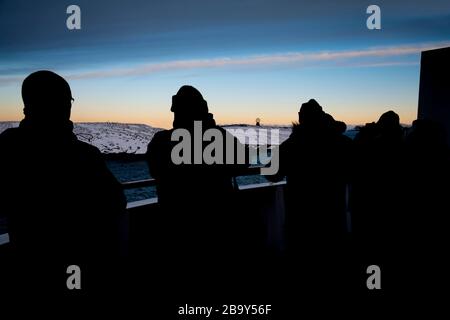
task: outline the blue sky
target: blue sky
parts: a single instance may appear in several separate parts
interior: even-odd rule
[[[171,97],[182,84],[192,84],[202,92],[219,123],[253,123],[257,116],[265,123],[288,124],[296,119],[299,104],[314,97],[336,118],[354,124],[376,120],[381,113],[389,109],[397,111],[405,124],[416,117],[421,50],[450,46],[450,1],[291,1],[279,0],[177,1],[173,0],[159,1],[0,1],[0,120],[21,120],[20,84],[25,76],[34,70],[47,69],[60,73],[70,82],[75,100],[72,118],[76,121],[111,121],[147,123],[155,126],[170,127],[173,115],[169,112]],[[382,30],[371,30],[366,28],[366,7],[375,3],[381,8]],[[71,31],[66,28],[66,7],[75,3],[81,7],[81,30]]]

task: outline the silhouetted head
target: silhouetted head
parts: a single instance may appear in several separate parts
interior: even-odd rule
[[[312,99],[311,99],[307,102],[302,104],[302,105],[299,112],[299,119],[300,125],[304,126],[307,125],[307,126],[312,125],[319,125],[323,119],[324,111],[323,113],[322,107],[318,104],[316,100]]]
[[[445,146],[447,143],[444,127],[440,123],[427,119],[418,119],[413,121],[411,130],[407,137],[408,142],[417,146],[433,147],[434,146]]]
[[[69,85],[65,79],[53,72],[49,71],[38,71],[31,74],[23,81],[22,88],[22,97],[24,104],[24,111],[25,119],[34,123],[50,123],[67,121],[70,119],[71,103],[73,99]]]
[[[396,130],[400,128],[400,119],[398,115],[393,111],[389,111],[384,113],[380,116],[380,117],[377,123],[377,124],[381,130],[385,131],[389,131]]]
[[[337,132],[342,134],[346,132],[347,128],[347,126],[345,122],[341,121],[335,121],[334,125]]]
[[[195,88],[191,86],[185,85],[179,89],[176,95],[172,96],[172,102],[171,111],[174,112],[176,117],[182,118],[188,120],[201,120],[205,118],[208,114],[208,109],[207,102],[203,98],[202,94]]]

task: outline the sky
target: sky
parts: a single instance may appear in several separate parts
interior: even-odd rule
[[[259,117],[263,124],[288,124],[296,120],[300,104],[314,97],[335,118],[354,125],[374,121],[386,110],[395,110],[404,124],[416,119],[417,111],[421,51],[450,46],[450,0],[410,1],[360,1],[217,0],[152,0],[104,1],[70,0],[46,1],[0,0],[0,121],[22,120],[21,82],[29,73],[42,69],[56,71],[68,80],[75,100],[71,120],[78,122],[108,121],[130,123],[144,123],[157,127],[170,128],[174,116],[170,111],[171,98],[183,84],[193,85],[200,90],[219,124],[253,123]],[[81,8],[81,30],[69,30],[66,26],[66,8],[74,3]],[[381,30],[369,30],[365,22],[369,16],[365,9],[373,3],[381,8]]]

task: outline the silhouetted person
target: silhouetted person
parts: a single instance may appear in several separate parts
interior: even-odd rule
[[[407,175],[409,199],[414,199],[414,201],[408,201],[407,205],[413,214],[410,217],[412,232],[420,236],[420,234],[426,234],[430,231],[438,231],[441,225],[437,222],[442,219],[442,212],[448,212],[449,204],[448,195],[449,188],[447,182],[449,178],[449,165],[450,155],[446,140],[446,136],[444,128],[434,121],[433,120],[415,120],[406,138],[408,177]]]
[[[381,115],[377,123],[366,124],[355,137],[355,143],[357,147],[355,181],[353,187],[353,209],[354,231],[365,238],[374,242],[380,243],[380,237],[386,239],[391,238],[397,232],[402,219],[403,209],[403,199],[404,183],[403,179],[405,174],[405,152],[403,136],[403,129],[400,123],[399,117],[394,111],[389,111]]]
[[[403,224],[403,233],[404,239],[403,248],[408,259],[408,263],[415,266],[415,271],[420,270],[420,276],[415,275],[416,280],[415,287],[425,290],[441,284],[443,274],[448,270],[448,260],[445,254],[449,243],[448,222],[448,214],[450,210],[450,202],[449,198],[450,192],[450,152],[447,142],[446,132],[440,124],[431,120],[420,119],[414,121],[406,137],[406,157],[405,198],[404,202],[406,212]]]
[[[416,238],[440,237],[447,233],[446,214],[443,212],[450,212],[450,202],[448,197],[450,189],[448,182],[450,178],[450,152],[447,141],[445,130],[440,124],[431,120],[422,119],[414,121],[411,129],[406,137],[406,143],[408,162],[408,184],[409,200],[414,199],[414,201],[408,201],[407,205],[412,214],[409,222],[412,222],[410,231],[416,235]]]
[[[351,199],[351,206],[355,252],[361,264],[361,270],[371,264],[375,264],[388,271],[384,277],[386,286],[402,286],[404,271],[404,266],[408,264],[404,258],[405,251],[408,241],[406,237],[407,222],[411,217],[406,207],[406,200],[410,202],[406,177],[408,173],[407,166],[409,161],[405,153],[404,130],[400,123],[399,115],[392,111],[388,111],[380,116],[379,120],[375,123],[371,123],[361,128],[355,139],[354,173],[353,177]]]
[[[338,123],[331,116],[326,114],[315,100],[312,99],[302,105],[299,114],[299,124],[294,126],[291,136],[280,145],[280,165],[278,175],[267,178],[274,181],[286,176],[286,235],[288,252],[293,255],[300,255],[307,252],[322,255],[324,250],[330,249],[342,239],[346,232],[346,184],[348,180],[347,158],[351,149],[351,141],[342,134],[346,124]]]
[[[22,89],[25,116],[18,128],[8,129],[0,135],[1,158],[0,163],[0,210],[7,218],[11,249],[11,258],[23,268],[16,270],[29,290],[42,290],[35,282],[40,280],[46,288],[55,289],[52,285],[60,289],[66,289],[66,268],[72,264],[80,265],[84,289],[88,289],[97,281],[95,268],[105,271],[112,267],[102,260],[115,257],[118,249],[118,220],[125,209],[126,202],[120,185],[107,168],[100,152],[97,148],[78,140],[72,131],[74,126],[70,120],[72,97],[69,85],[61,76],[49,71],[39,71],[29,75],[23,82]]]
[[[227,151],[225,147],[226,136],[230,137],[236,146],[242,146],[237,139],[233,137],[222,128],[216,125],[212,115],[208,110],[207,103],[198,90],[190,86],[182,86],[177,94],[173,96],[171,110],[174,114],[173,129],[157,132],[148,146],[147,158],[151,176],[156,179],[157,186],[158,202],[162,212],[161,232],[164,236],[164,245],[168,246],[168,250],[172,255],[189,256],[217,257],[224,254],[225,250],[230,250],[236,246],[240,221],[236,214],[238,209],[233,205],[234,193],[232,178],[247,164],[206,164],[203,160],[203,151],[210,142],[199,142],[199,149],[195,151],[195,144],[194,121],[199,121],[202,127],[199,139],[207,129],[217,129],[223,137],[223,159],[226,159]],[[189,147],[189,163],[175,164],[171,156],[173,148],[181,142],[170,140],[175,130],[185,130],[190,134],[191,140]],[[201,157],[201,164],[194,164],[194,159],[197,155]]]

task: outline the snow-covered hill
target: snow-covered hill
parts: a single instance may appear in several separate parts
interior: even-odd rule
[[[148,144],[156,133],[162,129],[152,127],[148,125],[140,124],[106,123],[76,123],[74,126],[74,132],[80,140],[96,146],[104,154],[117,153],[140,154],[145,153]],[[262,127],[258,127],[250,125],[227,125],[223,127],[236,136],[242,143],[248,142],[248,134],[254,135],[257,129],[267,129],[268,141],[270,144],[270,129],[279,129],[279,137],[280,143],[288,137],[291,131],[291,127],[272,127],[266,126]],[[9,128],[18,126],[19,122],[0,122],[0,133]]]
[[[5,121],[7,122],[0,122],[0,133],[1,133],[6,130],[10,128],[17,127],[19,123],[17,122]]]
[[[223,126],[226,130],[238,138],[241,143],[249,143],[250,139],[252,144],[265,144],[264,141],[268,144],[276,145],[281,143],[287,139],[290,135],[292,131],[292,126],[266,126],[244,125],[241,124],[237,125],[227,125]],[[272,137],[278,141],[274,140],[272,143]],[[266,134],[266,138],[262,137]]]
[[[118,123],[101,122],[97,123],[76,123],[74,126],[74,132],[80,140],[96,146],[101,152],[106,154],[117,153],[142,154],[146,152],[147,146],[153,137],[155,133],[162,129],[143,124],[130,124]],[[266,129],[267,139],[268,144],[276,144],[281,143],[288,138],[292,130],[292,126],[264,126],[258,127],[253,125],[238,124],[234,125],[224,125],[223,127],[238,138],[243,143],[248,143],[249,137],[258,142],[258,134],[262,133],[257,129]],[[9,128],[17,127],[20,122],[0,122],[0,133]],[[278,142],[271,143],[271,129],[277,129],[279,134]],[[345,133],[352,138],[358,131],[351,129]]]
[[[140,154],[145,153],[149,142],[150,142],[156,132],[160,131],[161,129],[142,124],[103,123],[76,123],[74,127],[74,132],[80,140],[96,146],[103,153],[117,153]]]
[[[86,142],[97,147],[101,152],[106,154],[115,153],[142,154],[146,151],[148,143],[152,139],[154,134],[162,129],[142,124],[103,123],[76,123],[74,126],[74,132],[77,136],[79,140]],[[9,128],[18,126],[19,122],[0,122],[0,133]]]

